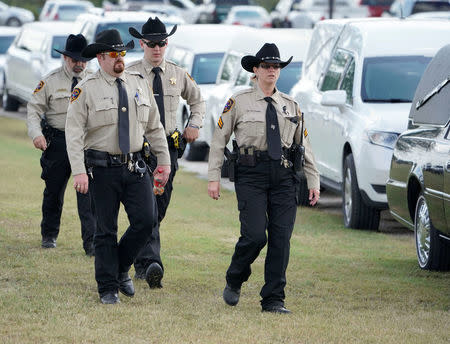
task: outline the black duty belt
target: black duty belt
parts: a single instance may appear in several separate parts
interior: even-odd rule
[[[142,159],[142,155],[140,151],[132,153],[124,154],[110,154],[107,152],[90,149],[85,151],[85,159],[86,165],[91,166],[104,166],[102,167],[117,166],[124,165],[131,161],[136,161]]]
[[[61,130],[54,128],[52,128],[53,132],[53,137],[65,137],[65,132]]]

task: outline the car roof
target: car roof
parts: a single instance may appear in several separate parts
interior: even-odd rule
[[[0,26],[0,36],[6,36],[17,35],[20,31],[20,27],[1,26]]]
[[[224,52],[228,50],[234,38],[245,33],[248,28],[234,25],[214,24],[190,24],[186,25],[180,25],[174,35],[169,38],[169,44],[173,44],[193,51],[197,53],[205,53]]]
[[[27,23],[22,26],[23,29],[31,29],[36,30],[53,34],[69,34],[73,32],[73,22],[55,21],[48,21],[44,22],[36,21],[35,22]]]
[[[318,26],[331,24],[335,26],[336,33],[345,29],[344,33],[361,39],[344,40],[340,40],[339,46],[343,47],[346,43],[349,48],[353,47],[355,51],[359,50],[362,55],[367,56],[392,56],[411,55],[418,54],[431,56],[435,54],[437,50],[449,41],[450,25],[450,21],[446,20],[428,20],[414,19],[406,20],[399,18],[363,18],[359,19],[339,19],[325,20],[316,24]],[[410,37],[414,37],[413,41]]]
[[[99,11],[99,13],[90,12],[81,14],[77,17],[77,21],[81,20],[85,21],[89,20],[99,22],[124,21],[128,22],[132,21],[139,22],[146,21],[152,14],[148,12],[128,11]]]

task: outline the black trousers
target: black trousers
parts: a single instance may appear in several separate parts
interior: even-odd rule
[[[262,298],[261,303],[263,307],[279,304],[283,306],[285,297],[284,289],[286,284],[286,271],[289,259],[290,240],[296,216],[295,186],[294,173],[292,169],[287,169],[280,165],[280,160],[259,161],[255,167],[238,166],[235,188],[240,213],[239,217],[241,225],[240,234],[231,262],[226,274],[227,283],[232,287],[239,288],[243,282],[247,281],[251,273],[251,265],[258,256],[263,247],[268,244],[264,272],[265,283],[260,293]]]
[[[42,237],[48,237],[57,238],[60,227],[60,222],[64,199],[64,195],[71,172],[70,164],[67,155],[65,137],[63,131],[54,137],[48,147],[43,153],[40,160],[42,169],[41,177],[45,182],[45,187],[43,195],[42,212],[43,216],[41,224],[41,231]],[[84,248],[87,249],[92,242],[94,233],[96,228],[96,222],[94,205],[89,194],[83,194],[76,192],[77,198],[78,213],[81,224],[81,234]]]
[[[100,296],[107,292],[117,292],[118,288],[117,274],[128,271],[139,251],[150,237],[153,228],[157,227],[157,209],[154,195],[152,189],[152,183],[148,172],[141,176],[129,171],[126,165],[112,167],[93,167],[93,179],[90,177],[89,186],[95,203],[98,227],[94,237],[95,251],[95,276],[98,286]],[[130,225],[117,243],[118,217],[120,202],[124,205]]]
[[[156,262],[164,269],[160,254],[160,247],[161,249],[159,229],[160,224],[164,218],[171,199],[171,195],[173,190],[173,181],[178,167],[177,158],[177,149],[169,149],[171,161],[171,172],[170,174],[162,195],[155,195],[156,199],[158,211],[158,225],[153,230],[149,240],[139,253],[134,263],[135,270],[144,272],[151,263]],[[158,164],[155,160],[155,166]]]

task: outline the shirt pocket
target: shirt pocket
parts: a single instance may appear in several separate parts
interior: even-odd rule
[[[106,100],[102,100],[95,103],[93,112],[89,114],[87,122],[87,128],[95,128],[99,127],[112,125],[118,122],[118,105],[113,102],[111,98]]]
[[[135,96],[135,100],[137,111],[137,118],[139,122],[143,122],[147,123],[149,119],[149,115],[151,106],[151,103],[149,99],[140,94],[139,96]]]
[[[58,92],[53,95],[52,107],[56,115],[57,114],[67,113],[67,111],[70,99],[71,94],[67,92]]]
[[[278,118],[280,122],[280,130],[282,142],[284,142],[286,146],[290,146],[292,144],[297,126],[298,126],[298,118],[299,117],[296,116],[292,117],[284,117]]]
[[[259,137],[265,135],[266,127],[265,116],[262,112],[258,112],[247,110],[242,118],[241,127],[244,133],[249,136],[254,137]]]
[[[179,100],[179,99],[181,95],[181,89],[171,87],[164,90],[164,102],[165,110],[167,110],[171,112],[176,112],[178,108]]]

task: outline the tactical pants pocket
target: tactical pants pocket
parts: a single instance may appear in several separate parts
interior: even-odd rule
[[[46,180],[47,180],[48,176],[49,176],[50,172],[53,167],[55,163],[55,161],[47,159],[45,156],[45,154],[43,154],[40,159],[40,163],[42,168],[41,179]]]

